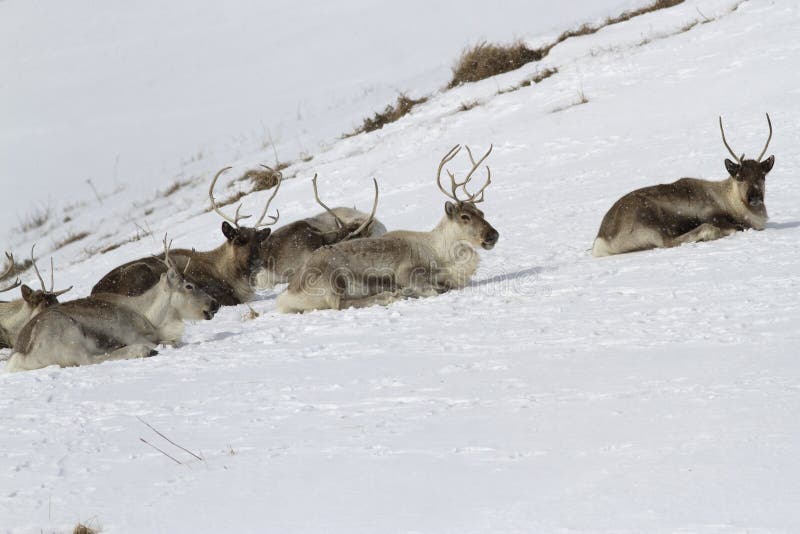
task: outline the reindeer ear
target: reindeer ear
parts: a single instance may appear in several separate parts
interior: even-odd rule
[[[271,228],[265,228],[263,229],[258,231],[257,236],[257,241],[260,243],[266,240],[271,234]]]
[[[448,200],[445,204],[445,212],[447,216],[452,218],[456,212],[457,210],[457,206],[453,203],[449,201]]]
[[[225,220],[222,224],[222,232],[228,241],[233,241],[238,235],[238,230],[231,225]]]
[[[726,170],[728,171],[731,176],[735,176],[739,171],[740,170],[740,166],[729,159],[725,159],[724,163],[725,163]]]
[[[22,297],[25,301],[30,303],[34,292],[30,287],[24,284],[21,287],[21,291]]]
[[[770,172],[773,167],[775,159],[774,155],[771,155],[770,157],[760,163],[761,169],[765,174],[769,172]]]

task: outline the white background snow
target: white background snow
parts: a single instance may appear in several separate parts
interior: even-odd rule
[[[100,276],[123,261],[158,250],[157,236],[168,230],[178,245],[211,248],[221,241],[218,215],[205,213],[207,182],[220,165],[235,164],[231,179],[260,162],[275,162],[263,132],[270,130],[282,160],[306,152],[314,158],[291,166],[276,202],[284,223],[316,212],[308,182],[315,171],[330,203],[368,206],[372,175],[382,187],[378,215],[388,228],[429,229],[443,213],[443,198],[432,180],[438,159],[456,142],[482,150],[494,142],[485,212],[502,236],[468,288],[433,299],[407,301],[389,307],[287,316],[275,314],[274,291],[252,304],[261,317],[243,321],[247,307],[226,308],[212,321],[188,326],[185,346],[146,360],[0,375],[0,533],[68,532],[77,521],[92,521],[108,532],[722,533],[800,532],[800,298],[800,195],[796,192],[800,139],[800,1],[695,0],[559,44],[543,62],[475,84],[440,93],[460,48],[481,38],[541,42],[568,28],[644,2],[520,2],[499,7],[471,1],[456,5],[345,3],[214,3],[30,2],[6,0],[0,2],[0,176],[6,195],[2,246],[22,258],[35,240],[42,258],[69,232],[90,231],[90,237],[54,251],[57,286],[75,285],[72,296],[85,295]],[[632,188],[688,176],[723,179],[725,156],[715,119],[722,113],[733,148],[756,156],[766,139],[766,111],[773,117],[775,166],[768,178],[766,202],[772,220],[764,232],[746,232],[715,242],[599,259],[587,253],[605,210]],[[378,132],[336,141],[399,91],[435,95],[410,115]],[[22,233],[13,228],[38,206],[51,209],[51,221],[38,231]],[[496,94],[548,66],[560,72],[539,84],[501,95]],[[101,255],[96,249],[134,237],[139,225],[156,234]],[[200,462],[162,439],[137,418],[205,458]],[[169,198],[158,195],[177,178],[192,181]],[[244,210],[257,210],[266,192],[246,196]],[[181,466],[141,442],[140,437],[177,457]],[[105,200],[99,204],[84,179],[91,178]],[[581,90],[590,102],[554,112],[576,101]],[[464,113],[458,107],[475,99],[482,104]]]

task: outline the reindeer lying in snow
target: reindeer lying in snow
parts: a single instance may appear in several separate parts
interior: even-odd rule
[[[53,306],[33,317],[20,332],[14,352],[5,367],[10,372],[36,369],[56,364],[63,367],[99,363],[105,361],[147,357],[155,354],[157,344],[176,344],[182,337],[184,320],[211,319],[219,308],[218,302],[184,278],[171,261],[165,236],[164,244],[166,272],[161,275],[158,283],[138,295],[124,296],[113,294],[99,294]]]
[[[34,246],[31,250],[31,261],[41,285],[41,290],[34,290],[20,282],[18,277],[11,286],[1,289],[1,293],[21,286],[22,298],[7,302],[0,302],[0,348],[9,348],[14,347],[19,332],[28,321],[43,310],[58,303],[58,297],[69,291],[72,287],[59,291],[54,291],[53,265],[51,257],[51,285],[49,290],[46,289],[44,281],[39,271],[34,258]],[[7,258],[11,264],[0,277],[4,278],[15,271],[15,262],[12,254],[6,253]]]
[[[226,167],[217,172],[210,185],[208,193],[212,209],[223,218],[222,231],[227,241],[214,250],[205,252],[183,249],[174,250],[170,253],[177,267],[186,270],[185,277],[197,285],[222,305],[236,305],[252,300],[255,289],[266,289],[278,283],[287,281],[289,275],[300,266],[309,253],[322,245],[349,238],[385,230],[382,224],[357,210],[346,208],[334,208],[331,215],[326,214],[289,224],[273,232],[270,227],[279,220],[279,212],[269,216],[270,222],[263,223],[270,205],[281,185],[281,177],[279,172],[277,184],[253,227],[240,226],[239,222],[250,217],[240,215],[240,204],[232,218],[225,214],[215,202],[213,191],[219,177],[231,167]],[[117,267],[103,277],[92,289],[92,294],[107,293],[134,295],[155,284],[166,269],[160,258],[144,257]]]
[[[457,145],[442,158],[437,171],[437,183],[441,191],[454,202],[445,202],[445,216],[434,229],[428,232],[396,231],[389,232],[380,237],[347,241],[319,249],[311,255],[302,268],[291,280],[288,289],[278,297],[277,304],[280,312],[302,312],[315,309],[342,309],[350,307],[364,307],[378,304],[385,305],[403,298],[433,296],[465,285],[477,269],[479,258],[475,248],[492,249],[498,240],[500,234],[485,220],[483,212],[475,206],[484,200],[484,191],[491,182],[491,172],[487,165],[488,178],[482,188],[474,193],[469,193],[467,186],[475,172],[492,151],[491,147],[477,162],[467,148],[472,167],[463,182],[457,182],[454,175],[447,170],[451,183],[451,192],[447,192],[441,184],[441,173],[445,165],[455,157],[461,147]],[[459,187],[466,195],[465,200],[458,197]]]
[[[373,179],[375,190],[372,212],[368,215],[351,208],[338,207],[331,209],[319,198],[317,186],[317,177],[315,173],[312,183],[316,202],[326,210],[321,214],[291,223],[275,230],[267,240],[263,241],[261,246],[262,266],[255,278],[255,284],[258,289],[269,289],[280,283],[288,282],[292,275],[299,270],[311,254],[321,247],[361,237],[375,237],[386,233],[386,228],[374,218],[378,200],[378,183]]]
[[[683,178],[672,183],[646,187],[627,194],[617,201],[604,217],[592,249],[593,256],[604,256],[661,247],[672,247],[691,242],[714,240],[745,229],[763,230],[768,217],[764,202],[765,178],[774,165],[774,155],[761,162],[773,134],[768,114],[769,135],[765,147],[756,160],[737,157],[726,141],[721,116],[719,122],[723,143],[735,160],[724,160],[729,177],[721,181],[712,181],[690,178]]]
[[[179,249],[170,251],[171,259],[183,272],[186,278],[224,306],[240,304],[251,300],[254,294],[250,279],[260,270],[260,246],[270,235],[272,225],[277,221],[278,216],[270,216],[271,221],[263,223],[270,205],[280,187],[280,177],[260,216],[252,228],[240,226],[238,222],[251,216],[240,216],[241,204],[237,207],[233,219],[221,211],[215,200],[213,190],[219,177],[228,167],[219,171],[212,180],[208,192],[212,209],[223,218],[222,232],[227,240],[214,250],[201,252],[195,250]],[[167,270],[162,255],[157,257],[146,257],[132,261],[117,267],[104,276],[92,289],[91,294],[108,293],[123,295],[136,295],[153,286]]]

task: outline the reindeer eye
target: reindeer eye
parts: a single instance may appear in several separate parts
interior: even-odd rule
[[[185,285],[185,289],[191,291],[195,288],[194,287],[192,284],[188,283]]]
[[[472,219],[471,218],[468,214],[463,214],[462,213],[461,218],[464,222],[468,222]]]

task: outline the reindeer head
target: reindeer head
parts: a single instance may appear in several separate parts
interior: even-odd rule
[[[769,135],[764,148],[757,159],[745,159],[744,153],[739,158],[726,142],[721,116],[719,120],[723,143],[736,162],[727,159],[724,161],[726,169],[734,182],[738,197],[742,203],[757,213],[767,213],[764,204],[765,182],[766,176],[773,167],[775,159],[773,155],[762,161],[770,142],[772,134],[771,120],[767,113],[767,120],[769,128]]]
[[[183,273],[179,272],[169,256],[169,250],[172,242],[167,243],[167,238],[165,234],[164,241],[165,256],[163,261],[168,270],[162,274],[158,283],[159,289],[168,296],[170,306],[181,320],[187,320],[212,319],[220,307],[218,302],[193,283],[188,281],[183,275],[189,266],[188,262]]]
[[[22,298],[33,311],[33,315],[37,314],[45,308],[59,304],[58,297],[71,290],[72,286],[60,291],[54,290],[54,266],[52,256],[51,259],[51,281],[49,290],[46,288],[45,283],[36,263],[34,255],[35,243],[31,250],[31,262],[41,286],[41,290],[35,290],[24,284],[21,287]],[[13,266],[13,257],[9,256]]]
[[[233,264],[245,270],[248,276],[254,275],[261,267],[261,244],[266,241],[272,232],[270,227],[276,223],[279,217],[279,213],[276,209],[276,216],[269,216],[270,222],[262,222],[267,216],[267,212],[272,201],[276,195],[280,187],[282,179],[280,172],[274,171],[265,165],[261,166],[277,175],[277,183],[271,195],[268,199],[260,216],[253,227],[243,227],[239,225],[239,221],[250,217],[250,215],[240,215],[241,203],[235,210],[234,219],[227,216],[218,206],[213,195],[213,189],[220,175],[227,171],[230,167],[223,168],[214,176],[209,189],[209,196],[213,210],[225,220],[222,224],[222,232],[226,239],[225,245],[228,249],[227,256],[233,258]]]
[[[484,185],[474,193],[470,193],[467,189],[467,185],[475,172],[492,151],[492,146],[479,160],[475,160],[469,147],[466,147],[472,166],[465,179],[459,183],[449,170],[445,169],[450,178],[451,186],[451,192],[446,191],[441,182],[441,173],[445,165],[455,157],[461,149],[461,145],[456,145],[441,159],[437,172],[437,184],[441,191],[454,202],[449,201],[445,202],[445,213],[456,233],[457,239],[466,241],[475,247],[480,246],[487,250],[492,249],[499,239],[499,234],[486,220],[483,212],[477,208],[476,204],[484,201],[484,192],[491,183],[491,169],[486,165],[487,179]],[[457,196],[459,187],[467,197],[463,200]]]

